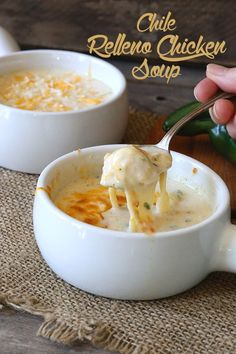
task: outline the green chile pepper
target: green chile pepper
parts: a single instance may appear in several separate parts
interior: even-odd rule
[[[216,125],[212,120],[208,112],[208,111],[202,113],[195,119],[189,122],[179,131],[178,135],[192,136],[202,134],[208,134],[211,142],[216,150],[220,153],[227,159],[232,162],[236,164],[236,140],[231,138],[228,133],[226,127],[223,125]],[[163,130],[167,131],[178,121],[185,115],[190,112],[197,107],[201,103],[195,101],[181,107],[169,115],[163,124]]]
[[[199,114],[198,118],[191,121],[186,124],[179,130],[178,135],[191,136],[197,135],[200,134],[208,133],[210,129],[216,126],[216,124],[212,121],[208,112],[209,111],[207,111],[200,114]],[[193,101],[179,108],[170,114],[164,122],[163,125],[163,130],[167,132],[172,126],[184,116],[189,113],[194,109],[198,107],[201,104],[197,101]]]
[[[212,129],[210,130],[209,135],[211,141],[215,149],[220,153],[227,159],[235,164],[236,164],[236,139],[234,139],[230,137],[226,128],[225,125],[217,125]]]

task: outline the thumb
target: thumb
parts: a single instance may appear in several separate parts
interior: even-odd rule
[[[236,68],[226,68],[226,67],[214,64],[208,64],[207,67],[206,76],[211,80],[215,82],[220,89],[227,92],[236,93]]]

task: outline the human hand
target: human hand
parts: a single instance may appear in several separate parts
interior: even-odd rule
[[[236,93],[236,68],[227,68],[219,65],[213,64],[208,64],[206,72],[206,78],[200,81],[196,86],[194,90],[194,95],[198,101],[205,102],[215,95],[220,88],[223,91],[232,93]],[[230,136],[234,139],[236,139],[236,104],[227,99],[220,99],[215,102],[213,107],[209,111],[210,115],[214,122],[218,124],[225,124],[228,132]]]

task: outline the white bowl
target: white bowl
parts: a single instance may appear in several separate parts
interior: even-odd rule
[[[206,220],[187,228],[166,232],[161,232],[151,236],[140,233],[119,232],[92,226],[74,219],[57,208],[53,203],[53,197],[59,189],[78,176],[78,169],[85,164],[93,169],[95,165],[101,165],[96,170],[100,174],[104,154],[120,147],[122,145],[112,145],[83,149],[80,153],[74,152],[68,154],[51,163],[40,175],[37,186],[45,188],[51,187],[51,198],[43,189],[37,190],[34,203],[33,217],[35,237],[42,256],[55,273],[69,283],[81,289],[94,294],[119,299],[133,299],[140,300],[155,299],[170,296],[184,291],[194,286],[207,276],[211,272],[217,270],[236,272],[236,227],[230,224],[230,209],[228,189],[220,177],[205,165],[187,156],[172,151],[173,165],[169,172],[169,176],[182,181],[191,182],[193,186],[199,187],[208,195],[215,207],[213,214]],[[193,167],[198,168],[198,173],[192,174]]]
[[[76,72],[83,75],[91,70],[92,76],[110,86],[113,92],[110,98],[98,106],[78,111],[56,112],[40,112],[23,110],[0,104],[0,166],[19,171],[31,173],[40,173],[45,166],[56,158],[75,149],[95,145],[115,143],[120,142],[126,128],[128,112],[126,82],[122,73],[112,65],[105,61],[85,54],[65,51],[51,50],[34,50],[18,52],[0,58],[0,74],[18,70],[49,69],[61,69]]]

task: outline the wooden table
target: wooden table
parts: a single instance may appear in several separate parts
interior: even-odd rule
[[[204,69],[194,68],[182,68],[182,76],[172,81],[167,86],[166,82],[160,79],[151,79],[143,81],[138,81],[132,78],[130,72],[132,67],[135,63],[124,61],[112,61],[125,75],[128,81],[129,100],[131,105],[142,110],[156,111],[160,114],[168,113],[179,106],[188,102],[193,99],[193,87],[204,75]],[[0,313],[0,354],[7,354],[70,354],[78,353],[90,354],[104,354],[109,352],[105,350],[94,348],[89,343],[83,344],[79,343],[70,347],[54,343],[48,340],[36,336],[37,330],[42,322],[41,318],[20,312],[16,312],[11,309],[4,308]]]

